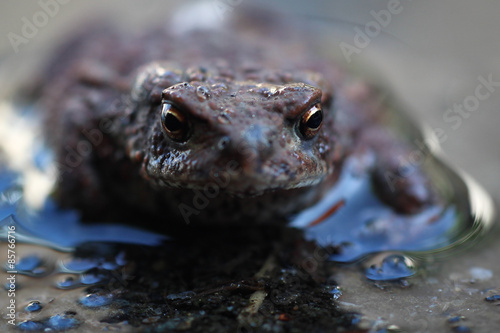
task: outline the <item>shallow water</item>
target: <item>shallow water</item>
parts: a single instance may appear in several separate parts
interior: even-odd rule
[[[489,229],[493,221],[493,206],[488,196],[468,178],[463,178],[432,154],[428,159],[426,167],[432,172],[431,179],[439,179],[437,190],[443,204],[430,207],[416,214],[410,215],[399,214],[379,200],[373,191],[373,185],[368,173],[359,173],[359,166],[352,165],[360,162],[351,159],[347,162],[349,166],[344,170],[340,181],[325,197],[320,203],[298,215],[292,222],[292,226],[304,228],[306,237],[317,242],[324,247],[331,247],[335,249],[328,259],[338,262],[352,262],[371,254],[384,251],[404,251],[414,256],[432,256],[464,246]],[[342,203],[340,208],[329,214],[330,207],[335,206]],[[477,203],[483,206],[477,209]]]

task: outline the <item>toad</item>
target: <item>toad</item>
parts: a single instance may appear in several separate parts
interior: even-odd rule
[[[344,71],[329,59],[321,58],[307,33],[296,30],[271,14],[239,11],[239,16],[224,22],[223,27],[188,27],[171,24],[143,34],[128,33],[109,28],[95,28],[80,34],[62,47],[47,69],[37,92],[44,112],[46,137],[55,151],[59,180],[54,194],[61,206],[80,209],[85,220],[126,219],[138,213],[162,224],[190,223],[239,224],[278,223],[316,202],[337,182],[347,156],[367,155],[374,157],[368,168],[381,199],[401,213],[414,213],[432,200],[432,194],[421,171],[399,179],[395,186],[383,178],[389,173],[398,174],[400,166],[396,156],[409,149],[382,125],[376,93],[365,84],[352,82]],[[171,22],[180,22],[174,17]]]

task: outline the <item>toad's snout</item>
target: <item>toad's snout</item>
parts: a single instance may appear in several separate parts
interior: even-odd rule
[[[278,133],[276,129],[270,126],[264,125],[252,124],[235,135],[225,136],[219,140],[217,147],[224,156],[237,162],[244,172],[255,172],[260,170],[262,164],[270,158],[273,154],[278,137]]]

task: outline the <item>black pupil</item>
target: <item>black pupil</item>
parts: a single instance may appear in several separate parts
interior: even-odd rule
[[[181,130],[183,126],[182,125],[182,124],[177,117],[173,114],[169,112],[168,112],[165,118],[164,122],[165,126],[169,131],[174,132]]]
[[[318,128],[321,124],[323,119],[323,116],[321,110],[318,110],[311,116],[309,118],[306,123],[306,124],[309,128],[314,129]]]

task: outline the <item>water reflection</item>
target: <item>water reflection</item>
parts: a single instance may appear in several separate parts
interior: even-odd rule
[[[133,227],[111,223],[89,224],[82,224],[76,211],[58,209],[56,205],[48,198],[40,211],[32,211],[26,208],[22,198],[21,177],[12,172],[0,169],[0,238],[5,239],[7,235],[7,227],[15,226],[17,241],[42,245],[68,252],[84,242],[105,242],[147,245],[151,246],[158,245],[167,240],[167,236]]]
[[[473,245],[476,238],[486,232],[491,226],[494,220],[494,206],[491,199],[482,188],[463,172],[455,170],[442,161],[440,148],[435,144],[429,146],[426,159],[422,166],[430,179],[433,187],[439,198],[439,203],[429,207],[416,214],[406,215],[397,213],[378,198],[369,174],[369,156],[353,156],[347,161],[337,185],[316,205],[304,211],[293,218],[291,225],[304,230],[306,239],[315,241],[326,249],[331,249],[330,260],[343,263],[356,261],[371,254],[387,251],[401,251],[415,258],[430,256],[450,255],[450,251]],[[404,116],[389,108],[387,111],[393,125],[408,131],[414,142],[424,142],[433,143],[437,142],[425,129],[421,132]]]

